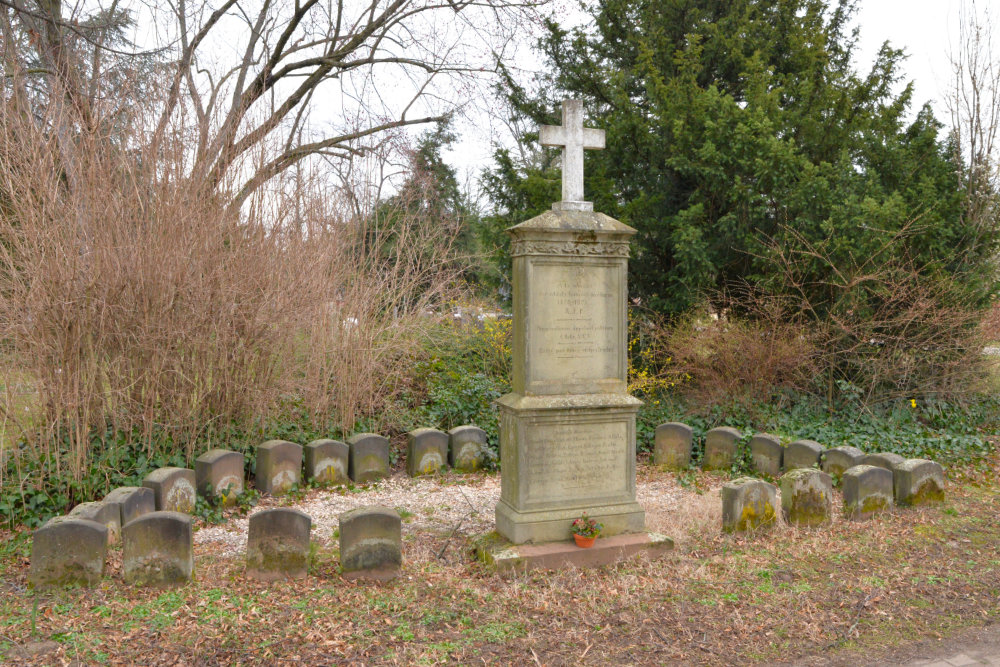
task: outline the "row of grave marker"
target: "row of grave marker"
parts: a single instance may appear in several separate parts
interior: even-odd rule
[[[189,580],[192,571],[191,518],[198,496],[219,498],[224,505],[232,505],[244,490],[245,458],[240,452],[213,448],[196,459],[195,469],[167,467],[152,471],[143,481],[143,487],[120,487],[110,492],[102,501],[79,503],[67,516],[55,517],[35,532],[29,578],[33,585],[49,586],[70,583],[90,583],[102,573],[106,547],[122,538],[125,581],[136,583]],[[261,492],[280,496],[300,482],[304,463],[306,479],[325,484],[366,483],[389,476],[389,439],[374,433],[360,433],[343,442],[329,439],[315,440],[304,447],[288,441],[274,440],[263,443],[257,450],[256,485]],[[412,476],[432,474],[449,465],[462,472],[482,469],[487,457],[487,434],[474,425],[462,425],[446,433],[425,427],[407,433],[407,472]],[[366,514],[365,543],[391,560],[398,551],[398,514],[386,508],[377,508]],[[279,533],[260,544],[278,544],[290,554],[298,553],[295,540]],[[253,526],[268,519],[266,511],[251,516],[250,544],[256,544],[252,535],[274,533],[274,529],[260,533]],[[397,524],[395,540],[369,535],[379,524],[391,534],[392,514]],[[260,545],[248,549],[248,556],[258,554],[261,564],[274,561]],[[352,571],[350,553],[344,551],[342,528],[342,561],[345,571]],[[289,526],[301,535],[302,519],[289,519]],[[356,547],[362,561],[382,560]],[[247,571],[261,573],[263,565],[249,565]],[[305,548],[308,553],[308,527]]]
[[[878,453],[866,454],[857,448],[846,445],[828,448],[813,440],[801,439],[784,445],[777,436],[759,432],[751,438],[749,445],[751,465],[757,473],[777,478],[785,471],[817,467],[827,474],[841,476],[851,467],[861,464],[879,466],[890,470],[907,459],[895,453]],[[693,432],[690,426],[676,421],[659,425],[655,432],[653,463],[666,468],[679,469],[687,468],[692,460]],[[737,460],[742,433],[733,427],[716,427],[706,432],[702,465],[704,470],[729,470]]]
[[[142,586],[160,586],[182,584],[190,581],[194,573],[194,555],[192,516],[180,512],[153,511],[141,515],[126,523],[122,529],[122,577],[127,584]],[[97,585],[104,576],[109,542],[109,526],[90,519],[64,515],[50,521],[34,533],[28,583],[37,588]],[[396,576],[402,563],[401,517],[394,509],[371,505],[339,515],[339,541],[341,570],[345,578],[387,580]],[[275,508],[256,513],[249,518],[246,564],[246,576],[265,581],[306,577],[310,550],[311,517],[301,512],[290,508]]]
[[[849,468],[841,475],[844,516],[854,520],[867,519],[894,506],[911,506],[941,503],[944,499],[944,470],[937,462],[921,459],[910,459],[888,466],[859,464]],[[782,515],[788,523],[801,526],[816,526],[831,520],[833,501],[833,479],[830,474],[814,468],[797,468],[786,472],[779,479]],[[777,487],[763,480],[745,477],[726,483],[721,490],[723,508],[722,527],[725,532],[742,532],[771,526],[775,523]]]

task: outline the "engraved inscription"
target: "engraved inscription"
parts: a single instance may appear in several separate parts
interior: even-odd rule
[[[539,424],[531,427],[526,455],[526,468],[523,472],[526,476],[527,502],[565,501],[575,499],[591,499],[627,493],[626,467],[627,449],[627,424],[623,422],[606,423],[560,424]]]
[[[614,266],[577,268],[560,265],[548,266],[535,266],[535,305],[532,309],[534,320],[531,333],[532,381],[559,381],[590,380],[623,377],[620,362],[622,347],[619,294],[620,271]]]

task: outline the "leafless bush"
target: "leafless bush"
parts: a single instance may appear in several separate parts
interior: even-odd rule
[[[753,316],[743,317],[728,313],[711,313],[706,309],[673,326],[667,338],[666,347],[670,352],[681,390],[703,403],[714,403],[728,399],[769,397],[778,388],[807,390],[815,373],[819,354],[814,335],[796,319],[788,316],[788,311],[778,299],[765,298],[749,289],[740,289],[737,295],[731,295]]]
[[[5,375],[33,381],[39,405],[26,423],[8,401],[3,420],[20,422],[31,452],[46,456],[56,472],[80,474],[94,433],[140,433],[150,453],[168,443],[191,456],[224,425],[248,426],[292,402],[312,416],[319,428],[350,427],[361,415],[370,415],[391,398],[398,380],[409,368],[426,312],[447,296],[457,269],[451,255],[451,231],[399,200],[394,207],[359,210],[321,186],[322,181],[300,170],[271,192],[258,191],[238,214],[219,196],[184,175],[185,145],[149,154],[120,139],[77,128],[77,182],[67,188],[51,119],[32,119],[0,108],[0,336],[6,345]]]

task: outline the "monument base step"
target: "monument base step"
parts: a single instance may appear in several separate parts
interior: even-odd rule
[[[493,539],[484,539],[477,548],[477,556],[484,562],[494,567],[500,572],[522,571],[534,569],[546,569],[551,570],[569,567],[586,568],[607,565],[644,553],[651,559],[659,558],[674,547],[672,538],[654,532],[642,532],[598,538],[593,547],[581,548],[570,541],[514,545],[495,535]]]

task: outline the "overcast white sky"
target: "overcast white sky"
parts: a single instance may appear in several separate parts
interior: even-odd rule
[[[861,29],[857,65],[860,72],[867,72],[883,42],[887,40],[895,47],[904,49],[908,57],[904,67],[905,78],[915,83],[913,110],[918,110],[926,101],[932,101],[938,119],[946,123],[948,118],[943,98],[949,87],[951,74],[949,51],[958,38],[959,12],[964,0],[861,0],[856,20]],[[492,152],[491,142],[498,138],[495,128],[481,127],[477,129],[460,126],[461,142],[445,156],[459,171],[462,176],[473,180],[481,168],[490,164]],[[1000,0],[978,0],[979,14],[991,11],[995,18],[1000,12]],[[970,8],[971,0],[965,0],[965,5]]]

